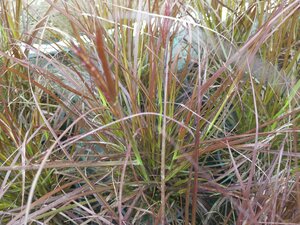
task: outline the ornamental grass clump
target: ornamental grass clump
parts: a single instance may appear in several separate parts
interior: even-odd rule
[[[109,1],[53,0],[25,2],[4,0],[0,4],[0,64],[1,68],[0,141],[0,224],[234,224],[299,223],[300,194],[299,189],[299,88],[299,1],[214,1],[210,3],[198,1]]]

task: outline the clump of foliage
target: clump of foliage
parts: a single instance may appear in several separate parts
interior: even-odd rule
[[[299,0],[281,1],[186,1],[79,1],[42,1],[45,12],[37,17],[32,8],[37,1],[27,5],[21,0],[0,2],[0,64],[1,68],[0,123],[0,224],[7,224],[189,224],[246,224],[299,223],[300,194],[298,161],[300,144],[299,71]],[[42,47],[47,43],[55,47],[55,53],[47,54]],[[52,15],[59,15],[58,20]]]

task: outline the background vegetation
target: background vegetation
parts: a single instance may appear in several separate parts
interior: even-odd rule
[[[198,0],[182,1],[154,1],[52,0],[39,1],[1,0],[0,5],[0,165],[0,224],[236,224],[300,224],[299,147],[300,116],[299,97],[300,92],[299,69],[299,0],[202,1]],[[51,44],[58,50],[47,55],[42,49],[43,44]]]

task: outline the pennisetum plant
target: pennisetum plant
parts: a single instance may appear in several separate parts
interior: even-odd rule
[[[11,1],[3,0],[0,4],[0,64],[1,68],[0,129],[0,224],[242,224],[269,224],[300,223],[297,212],[300,206],[299,181],[299,75],[299,0],[281,1],[160,1],[56,0]]]

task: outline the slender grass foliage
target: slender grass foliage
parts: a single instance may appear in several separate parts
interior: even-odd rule
[[[299,13],[299,0],[277,1],[206,1],[152,0],[147,1],[89,0],[49,0],[17,1],[1,0],[0,5],[0,86],[0,224],[241,224],[300,224],[299,141],[300,122]]]

